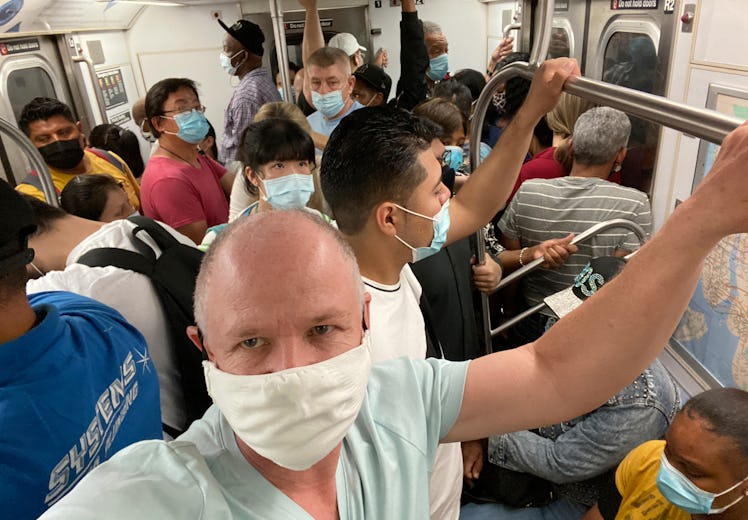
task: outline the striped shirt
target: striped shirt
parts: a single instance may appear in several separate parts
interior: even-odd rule
[[[599,178],[575,177],[564,177],[553,179],[535,179],[524,182],[510,203],[498,225],[504,236],[509,239],[519,240],[521,247],[531,247],[549,239],[566,237],[569,233],[579,234],[595,224],[612,219],[623,218],[639,224],[649,236],[652,227],[651,210],[647,195],[635,189],[621,186]],[[579,244],[579,252],[569,257],[565,264],[556,269],[539,269],[527,275],[522,281],[525,300],[531,305],[536,305],[546,297],[572,285],[576,276],[591,258],[613,255],[616,250],[635,251],[640,245],[635,234],[627,230],[614,228],[599,234],[583,244]],[[552,315],[551,311],[546,309],[545,314]]]
[[[280,102],[281,98],[276,86],[269,72],[261,67],[251,71],[244,76],[234,92],[224,115],[224,131],[219,154],[221,161],[225,164],[236,158],[237,151],[243,132],[253,121],[256,114],[263,105],[269,102]]]

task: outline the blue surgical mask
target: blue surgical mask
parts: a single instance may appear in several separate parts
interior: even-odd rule
[[[231,63],[234,57],[243,52],[246,52],[243,50],[241,50],[231,56],[229,56],[222,52],[219,56],[220,62],[222,67],[228,75],[232,76],[236,75],[238,67],[242,64],[244,60],[240,61],[237,65],[233,66]]]
[[[718,514],[725,511],[744,498],[742,494],[735,500],[726,506],[712,509],[713,499],[726,494],[735,489],[748,479],[747,477],[721,493],[713,493],[702,490],[694,484],[684,475],[671,465],[663,452],[661,459],[661,463],[656,482],[659,490],[668,501],[687,512],[693,514]]]
[[[323,116],[329,119],[333,118],[341,112],[345,106],[345,102],[343,99],[341,90],[335,90],[325,94],[320,94],[316,91],[312,91],[312,100],[313,104],[320,112]]]
[[[481,163],[484,162],[490,153],[492,149],[489,145],[483,142],[481,142],[479,148],[479,155]]]
[[[286,99],[285,93],[283,88],[282,87],[278,87],[277,89],[282,100],[294,103],[296,102],[295,90],[294,87],[291,87],[291,99]]]
[[[270,203],[273,208],[285,210],[296,209],[302,209],[306,206],[315,190],[314,185],[313,176],[310,174],[295,173],[272,179],[266,179],[262,181],[265,191],[264,200]]]
[[[407,213],[433,221],[434,236],[429,247],[421,247],[415,248],[396,235],[394,237],[398,240],[412,251],[412,261],[416,262],[431,256],[439,252],[445,244],[450,225],[449,204],[449,198],[434,217],[429,217],[425,215],[411,211],[397,204],[394,205]]]
[[[429,69],[427,72],[428,77],[434,81],[442,81],[449,71],[448,53],[444,53],[429,60]]]
[[[462,166],[464,161],[463,150],[461,147],[455,146],[445,146],[445,150],[450,153],[445,155],[445,161],[447,165],[457,172]]]
[[[184,141],[191,144],[198,144],[205,138],[209,130],[209,124],[203,113],[195,108],[190,111],[180,113],[173,117],[167,116],[161,116],[166,118],[173,119],[177,124],[179,129],[176,133],[163,130],[164,133],[175,135]]]

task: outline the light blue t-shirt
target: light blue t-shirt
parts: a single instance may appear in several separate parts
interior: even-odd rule
[[[200,421],[195,422],[187,432],[174,442],[148,441],[131,446],[95,470],[66,497],[44,515],[41,519],[150,519],[185,518],[211,520],[275,519],[308,520],[312,517],[257,472],[240,453],[230,426],[214,405]],[[438,441],[450,431],[460,412],[468,362],[455,363],[437,359],[415,360],[401,358],[373,366],[361,412],[344,439],[336,475],[340,519],[427,519],[429,515],[429,475]]]
[[[355,100],[350,109],[340,116],[334,119],[328,120],[324,118],[321,112],[317,111],[306,117],[313,131],[320,133],[326,136],[330,136],[332,132],[337,126],[342,119],[354,111],[364,107],[364,106]]]

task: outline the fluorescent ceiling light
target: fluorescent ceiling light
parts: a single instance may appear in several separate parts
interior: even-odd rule
[[[127,4],[150,5],[156,6],[177,7],[186,6],[187,4],[171,1],[149,0],[95,0],[100,3],[105,2],[111,4]]]

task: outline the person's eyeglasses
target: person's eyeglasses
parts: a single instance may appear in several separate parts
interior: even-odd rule
[[[445,151],[438,160],[441,166],[445,166],[450,161],[451,155],[451,151],[449,150],[445,150]]]
[[[204,114],[207,107],[201,105],[194,107],[181,107],[176,109],[170,110],[163,110],[163,114],[175,113],[178,115],[184,113],[188,113],[194,111]]]

